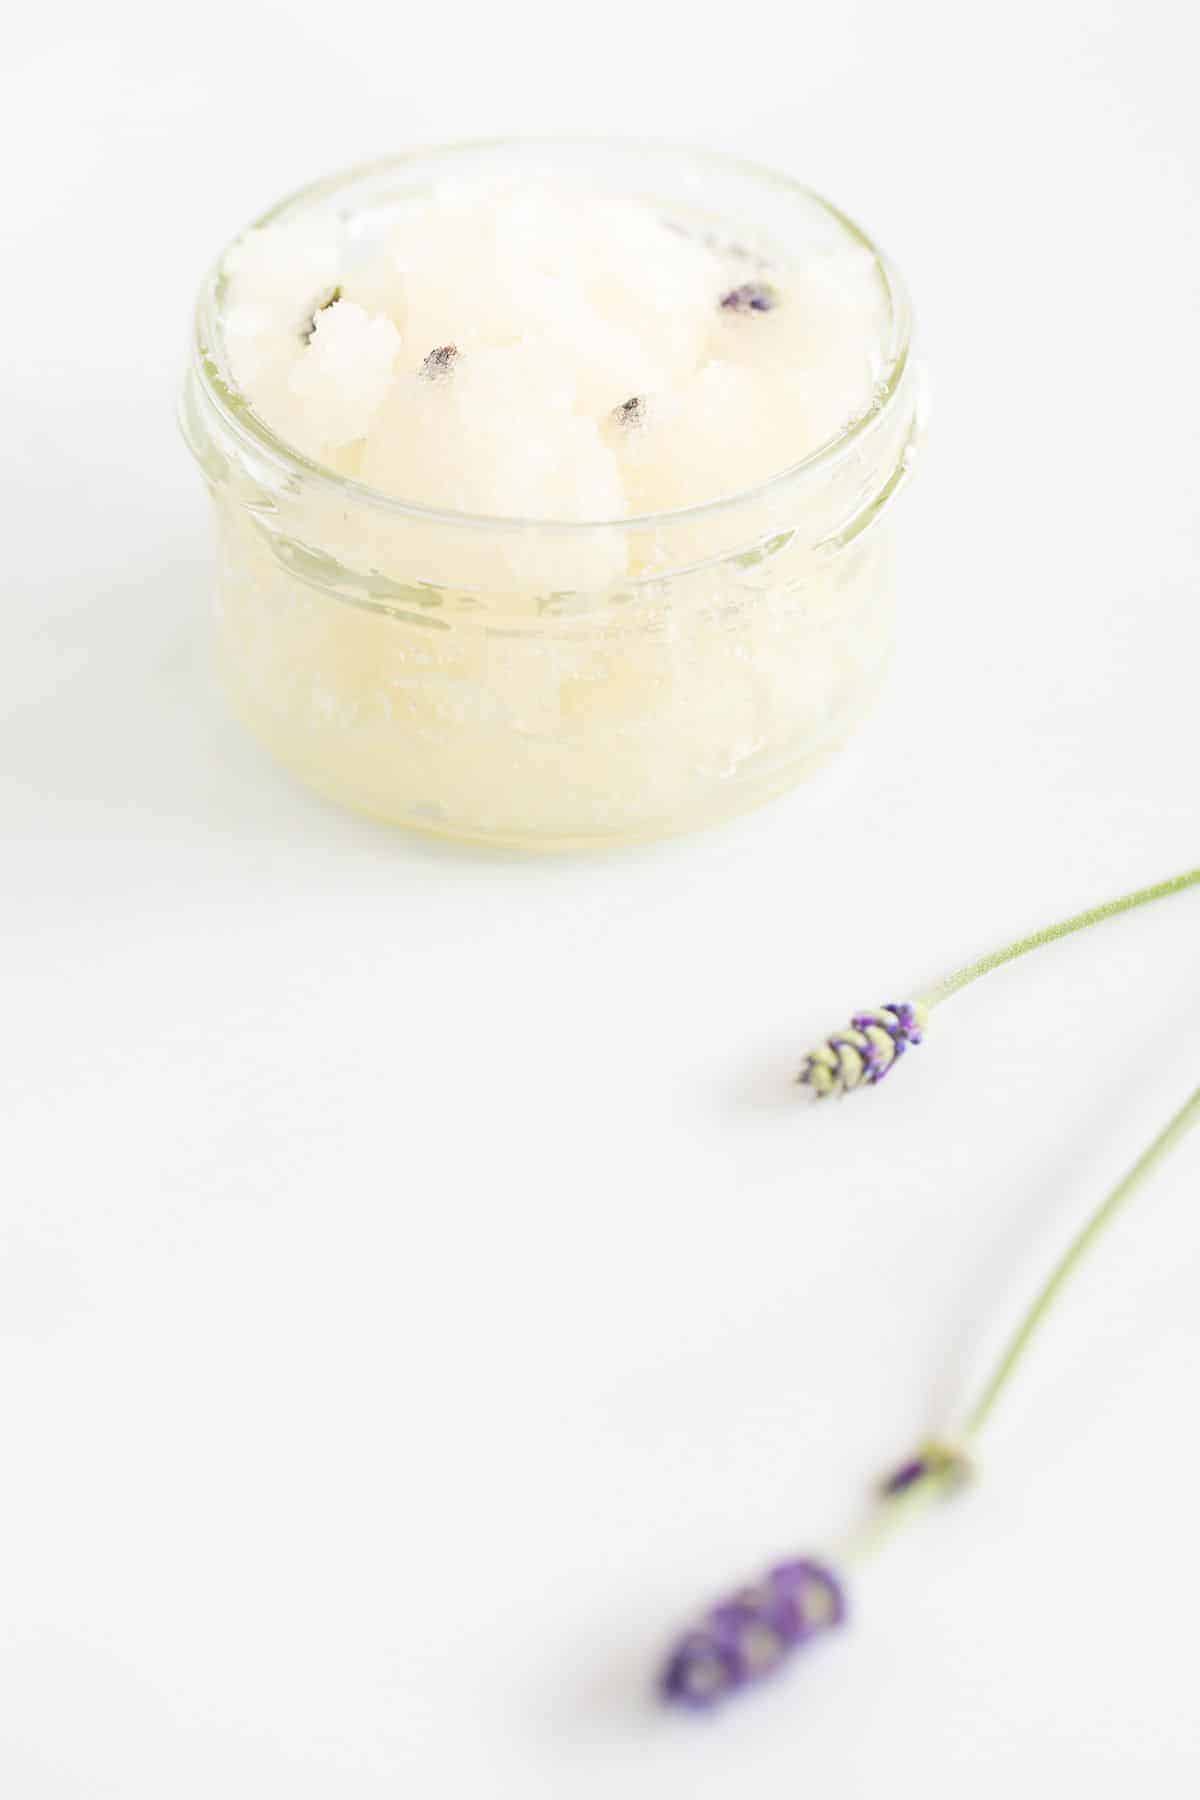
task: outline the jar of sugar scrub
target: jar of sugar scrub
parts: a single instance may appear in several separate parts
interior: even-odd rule
[[[221,665],[237,713],[287,768],[330,798],[410,829],[499,845],[549,849],[644,840],[726,819],[792,786],[844,742],[880,688],[892,638],[889,506],[911,468],[921,406],[906,294],[895,272],[856,225],[792,180],[721,157],[657,146],[516,142],[419,151],[316,184],[275,207],[227,251],[201,293],[181,418],[215,503],[219,561],[216,613]]]

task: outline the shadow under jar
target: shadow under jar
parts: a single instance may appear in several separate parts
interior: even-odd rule
[[[895,272],[857,228],[819,197],[783,177],[721,157],[640,144],[496,143],[417,152],[304,189],[257,224],[323,219],[378,222],[448,180],[492,175],[586,181],[649,203],[687,232],[724,232],[792,261],[850,244],[871,257],[880,297],[874,402],[835,438],[752,489],[686,509],[591,523],[481,517],[411,504],[312,462],[273,433],[235,387],[223,335],[224,278],[219,265],[200,294],[194,350],[181,401],[183,429],[214,499],[219,551],[216,615],[221,665],[237,713],[283,764],[329,798],[413,830],[531,850],[619,844],[691,829],[735,815],[794,785],[843,742],[872,702],[888,663],[893,621],[886,509],[910,470],[921,410],[921,382],[911,354],[909,301]]]

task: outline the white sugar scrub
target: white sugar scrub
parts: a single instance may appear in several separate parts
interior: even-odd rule
[[[806,188],[722,158],[648,146],[511,143],[422,152],[324,182],[286,202],[235,240],[202,292],[182,421],[215,500],[221,555],[217,611],[221,661],[236,709],[284,763],[330,797],[417,830],[543,849],[644,839],[730,816],[793,784],[842,743],[877,691],[892,640],[888,505],[910,469],[921,409],[907,301],[896,274],[857,227]]]

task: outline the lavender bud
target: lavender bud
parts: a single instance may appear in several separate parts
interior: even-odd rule
[[[662,1694],[669,1702],[695,1709],[709,1708],[738,1690],[773,1673],[792,1652],[823,1631],[841,1623],[846,1613],[842,1586],[829,1567],[808,1559],[797,1559],[770,1570],[759,1583],[714,1605],[697,1626],[680,1639],[669,1657],[661,1679]]]
[[[769,283],[751,282],[739,285],[725,294],[720,301],[721,309],[741,314],[764,313],[773,310],[780,304],[780,292]]]
[[[457,347],[453,343],[434,348],[428,353],[423,362],[419,373],[422,378],[430,380],[437,380],[449,374],[459,355]]]
[[[854,1014],[850,1028],[828,1038],[805,1058],[797,1079],[819,1098],[848,1093],[858,1087],[880,1083],[910,1046],[921,1044],[927,1012],[920,1004],[892,1003],[875,1011]]]
[[[889,1474],[880,1484],[880,1493],[886,1497],[896,1496],[906,1491],[926,1477],[929,1472],[929,1464],[923,1456],[917,1456],[902,1464]]]
[[[880,1483],[879,1492],[884,1499],[900,1496],[923,1482],[936,1482],[939,1487],[947,1492],[960,1486],[972,1477],[972,1465],[966,1453],[954,1444],[938,1440],[930,1440],[920,1446],[916,1454],[898,1466]]]

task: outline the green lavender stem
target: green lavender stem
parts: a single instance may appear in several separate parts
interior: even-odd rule
[[[1069,1282],[1111,1224],[1128,1205],[1160,1163],[1200,1121],[1200,1087],[1154,1139],[1121,1180],[1091,1214],[1070,1243],[1023,1316],[953,1441],[967,1451],[993,1414],[999,1400],[1027,1356],[1034,1339]],[[851,1547],[857,1555],[876,1549],[902,1524],[949,1490],[955,1472],[933,1469],[901,1494],[887,1498]]]
[[[973,1439],[991,1416],[1003,1392],[1021,1364],[1044,1321],[1077,1269],[1111,1224],[1133,1198],[1150,1174],[1200,1119],[1200,1088],[1196,1090],[1089,1218],[1071,1242],[1025,1314],[967,1418],[964,1435]]]
[[[1200,882],[1200,866],[1155,884],[1136,890],[1043,928],[1017,941],[980,958],[945,978],[920,1003],[930,1009],[997,967],[1059,939],[1151,902],[1182,891]]]

